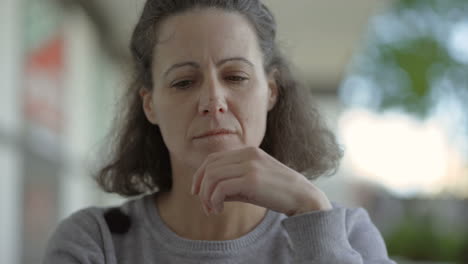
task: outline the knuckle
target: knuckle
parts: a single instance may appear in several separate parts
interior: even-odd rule
[[[212,171],[213,171],[214,167],[215,166],[211,163],[210,162],[207,166],[206,164],[205,171],[205,175]]]
[[[251,147],[253,146],[249,147],[249,151],[252,158],[260,158],[262,155],[261,149],[257,147]]]
[[[219,154],[216,152],[212,153],[211,153],[207,156],[206,160],[209,162],[212,162],[213,161],[217,158]]]
[[[254,160],[250,160],[248,164],[249,168],[251,173],[256,175],[257,174],[258,174],[260,169],[258,163]]]
[[[227,183],[225,182],[221,182],[219,183],[218,183],[214,192],[215,193],[216,193],[216,197],[218,197],[218,198],[222,196],[224,196],[227,191]],[[214,198],[215,196],[215,195],[213,196]]]
[[[225,186],[226,183],[224,182],[222,182],[218,184],[216,189],[218,190],[215,190],[219,193],[223,193],[224,192],[226,187]]]
[[[258,148],[253,146],[250,146],[249,149],[250,153],[252,153],[254,155],[258,154]]]
[[[248,186],[249,186],[255,189],[256,187],[260,185],[260,180],[261,180],[259,175],[260,174],[252,172],[254,173],[250,173],[249,178]]]

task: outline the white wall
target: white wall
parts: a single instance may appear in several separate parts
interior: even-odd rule
[[[19,259],[21,232],[20,222],[21,189],[21,181],[22,183],[20,168],[21,158],[18,150],[19,144],[17,135],[20,130],[21,121],[19,92],[20,92],[21,50],[21,15],[19,7],[22,1],[16,0],[2,0],[0,3],[0,56],[1,60],[0,67],[0,166],[1,170],[0,179],[0,210],[1,214],[0,221],[0,254],[1,262],[14,264],[19,263]]]

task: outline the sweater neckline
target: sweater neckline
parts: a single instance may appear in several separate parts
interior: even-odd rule
[[[203,240],[193,240],[184,238],[178,235],[169,228],[160,217],[157,207],[153,204],[154,197],[158,193],[154,193],[145,197],[143,203],[144,208],[142,208],[146,215],[145,219],[147,219],[146,223],[148,228],[155,239],[165,245],[169,249],[186,252],[219,252],[224,254],[237,252],[241,249],[249,247],[264,236],[268,232],[273,230],[272,226],[280,215],[272,210],[267,209],[267,213],[258,225],[252,230],[246,234],[236,239],[230,240],[213,241]]]

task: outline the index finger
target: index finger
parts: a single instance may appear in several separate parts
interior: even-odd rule
[[[239,149],[230,150],[226,151],[216,152],[209,155],[207,157],[202,164],[197,170],[193,176],[191,192],[192,195],[198,194],[200,190],[200,186],[203,180],[206,165],[211,162],[215,162],[222,158],[223,158],[223,162],[230,163],[240,163],[243,159],[248,158],[241,154],[249,148],[241,148]]]
[[[191,194],[193,195],[197,194],[199,190],[199,186],[203,178],[201,177],[203,176],[206,163],[206,159],[202,164],[197,170],[193,176],[191,190]]]
[[[210,156],[207,156],[200,167],[198,168],[193,176],[192,181],[191,194],[193,195],[198,194],[200,187],[200,185],[203,179],[205,168],[212,156],[208,155]]]

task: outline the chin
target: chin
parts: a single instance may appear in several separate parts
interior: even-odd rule
[[[219,152],[231,150],[239,149],[243,147],[243,145],[237,144],[206,144],[208,145],[204,145],[203,148],[199,148],[201,152],[203,152],[207,155],[215,152]]]
[[[215,136],[211,136],[199,139],[195,139],[193,142],[193,146],[197,149],[203,152],[216,152],[229,150],[238,149],[243,147],[243,145],[236,136],[232,135],[217,135]]]

